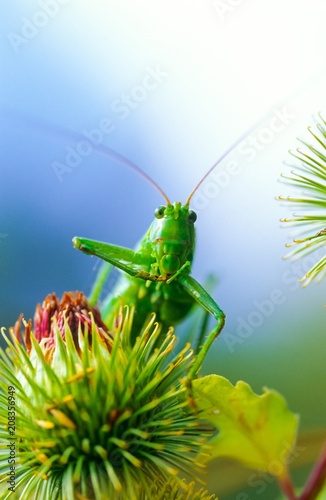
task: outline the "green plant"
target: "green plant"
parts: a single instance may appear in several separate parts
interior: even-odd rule
[[[293,209],[299,209],[301,213],[295,213],[292,217],[282,219],[282,221],[301,228],[297,238],[286,246],[294,249],[286,256],[300,258],[324,248],[326,241],[326,129],[326,123],[321,114],[314,127],[307,127],[312,140],[311,144],[306,140],[301,140],[302,148],[297,148],[295,152],[290,151],[291,155],[299,161],[294,167],[290,174],[282,174],[282,179],[297,191],[297,196],[279,196],[279,199],[290,203]],[[325,274],[326,266],[326,255],[316,258],[316,262],[301,280],[306,287],[312,280],[317,279],[321,280]]]
[[[81,292],[66,293],[60,301],[52,293],[37,307],[33,323],[20,318],[8,334],[1,330],[8,347],[0,352],[1,381],[0,386],[0,499],[13,498],[67,500],[137,499],[144,500],[212,500],[216,498],[199,485],[202,480],[201,470],[212,460],[226,457],[275,477],[284,496],[291,500],[311,500],[319,498],[326,480],[326,447],[322,453],[301,493],[295,491],[288,468],[296,442],[299,418],[290,411],[284,398],[278,392],[265,388],[259,396],[243,380],[234,385],[222,376],[216,375],[194,378],[204,358],[195,355],[187,343],[175,353],[176,339],[172,329],[156,319],[155,310],[142,325],[134,323],[134,306],[132,298],[119,309],[118,300],[109,303],[114,305],[114,316],[106,307],[105,320],[95,305],[108,273],[103,267],[93,290],[91,304]],[[279,197],[310,212],[283,220],[309,228],[308,234],[294,241],[294,255],[298,257],[324,245],[326,236],[325,222],[326,158],[323,152],[326,148],[325,121],[320,117],[316,132],[310,129],[315,145],[304,142],[305,150],[293,154],[302,162],[292,174],[282,177],[290,184],[305,190],[304,194],[293,197]],[[326,268],[326,258],[322,256],[304,278],[305,283],[322,276]],[[310,234],[310,223],[316,230]]]

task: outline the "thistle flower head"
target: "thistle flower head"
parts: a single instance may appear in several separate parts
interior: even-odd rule
[[[204,488],[196,489],[195,483],[193,482],[186,486],[185,484],[181,487],[179,482],[172,478],[162,487],[160,487],[156,484],[152,487],[150,499],[161,500],[218,500],[216,496],[208,493]],[[138,499],[141,500],[146,500],[144,496]]]
[[[65,338],[65,324],[67,323],[71,332],[76,348],[79,349],[78,340],[78,331],[80,327],[82,332],[91,331],[91,316],[93,317],[99,333],[104,338],[110,338],[108,330],[102,319],[98,309],[89,305],[87,297],[81,292],[66,292],[60,301],[54,293],[48,295],[45,299],[42,304],[38,304],[34,316],[34,324],[33,331],[35,338],[39,343],[43,342],[47,349],[53,348],[55,344],[55,331],[58,329],[64,341]],[[23,315],[21,315],[15,325],[14,331],[17,338],[21,341],[21,324]],[[31,319],[28,324],[25,324],[25,340],[27,343],[27,351],[30,347],[29,335],[31,330]]]
[[[161,330],[153,317],[131,348],[128,338],[132,325],[132,311],[126,310],[123,320],[115,322],[114,340],[105,330],[99,317],[87,307],[83,297],[73,297],[68,294],[60,304],[52,294],[37,310],[34,322],[35,335],[31,331],[31,321],[27,325],[22,340],[17,324],[9,339],[3,331],[8,347],[6,352],[1,351],[0,366],[3,375],[0,385],[0,405],[5,406],[8,386],[15,388],[16,406],[15,440],[16,444],[16,490],[22,498],[40,500],[51,499],[152,499],[154,483],[161,492],[168,478],[176,476],[182,471],[187,474],[198,471],[201,465],[196,459],[211,432],[200,420],[188,403],[184,384],[180,381],[186,374],[194,359],[188,345],[176,356],[171,355],[176,341],[171,329],[161,344],[156,343]],[[0,412],[1,425],[0,438],[4,444],[0,453],[0,470],[6,470],[8,454],[8,422]],[[6,499],[7,477],[3,475],[0,485],[0,497]]]
[[[301,228],[299,235],[286,247],[296,247],[285,257],[304,257],[312,252],[316,251],[314,264],[301,280],[306,287],[313,279],[322,279],[326,272],[326,258],[325,251],[320,258],[318,250],[322,250],[326,242],[326,123],[320,113],[315,128],[308,127],[313,142],[301,141],[303,148],[297,148],[296,152],[290,152],[301,164],[296,165],[289,175],[282,175],[282,180],[301,191],[297,196],[279,197],[282,201],[290,202],[294,208],[302,209],[303,213],[296,213],[290,218],[284,218],[281,222],[286,222]]]

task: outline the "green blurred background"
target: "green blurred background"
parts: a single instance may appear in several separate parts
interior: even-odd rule
[[[96,261],[73,250],[70,238],[79,235],[132,247],[150,225],[155,207],[163,203],[158,193],[142,179],[113,160],[85,151],[69,159],[76,164],[67,172],[66,155],[76,148],[82,134],[106,125],[103,143],[135,162],[155,179],[172,200],[184,201],[201,177],[228,147],[262,117],[266,119],[227,157],[194,197],[193,204],[198,213],[198,239],[193,274],[202,284],[210,272],[219,278],[214,295],[228,316],[225,330],[209,354],[204,371],[220,373],[234,381],[245,379],[259,394],[263,386],[275,388],[287,398],[290,408],[301,415],[302,438],[301,451],[294,462],[297,485],[302,482],[322,442],[326,411],[325,380],[325,284],[311,284],[306,290],[297,285],[297,278],[312,265],[313,259],[296,263],[282,260],[285,242],[290,240],[291,228],[282,229],[278,219],[291,214],[290,208],[275,201],[275,195],[292,193],[291,187],[279,183],[279,173],[287,169],[282,162],[290,160],[287,150],[297,146],[296,136],[303,137],[313,114],[325,109],[325,4],[322,0],[313,2],[240,0],[160,1],[154,2],[123,0],[14,0],[1,7],[1,62],[0,269],[0,324],[9,328],[21,312],[31,318],[37,303],[53,290],[60,296],[64,291],[79,289],[88,294],[98,265]],[[209,486],[221,499],[278,498],[274,482],[265,481],[265,488],[249,484],[252,472],[228,463],[217,462],[210,467]]]

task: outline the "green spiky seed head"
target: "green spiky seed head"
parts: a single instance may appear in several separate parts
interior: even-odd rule
[[[280,200],[288,202],[298,211],[291,216],[280,220],[300,228],[296,237],[286,246],[294,249],[285,257],[303,258],[313,252],[312,257],[316,261],[300,281],[306,286],[313,280],[321,280],[326,274],[326,257],[324,249],[326,242],[326,204],[325,200],[326,192],[326,122],[320,113],[315,127],[309,127],[310,140],[301,140],[302,148],[297,148],[295,152],[290,152],[300,163],[293,166],[293,169],[290,174],[282,174],[282,180],[296,189],[298,194],[291,196],[279,196]]]
[[[155,484],[152,489],[150,499],[161,500],[218,500],[214,494],[209,494],[208,491],[203,488],[197,489],[194,481],[187,485],[185,484],[180,484],[180,482],[175,480],[175,478],[171,478],[162,486]],[[146,500],[146,497],[139,497],[139,500]]]
[[[201,465],[196,460],[211,432],[200,420],[188,402],[186,389],[182,381],[194,360],[188,345],[178,355],[172,355],[176,340],[171,329],[161,344],[156,342],[161,330],[153,317],[130,348],[129,337],[132,325],[132,311],[127,309],[115,323],[115,332],[107,332],[98,313],[88,306],[84,295],[66,297],[60,302],[53,296],[38,309],[34,323],[35,335],[31,330],[31,322],[25,323],[25,332],[21,339],[17,325],[9,337],[3,332],[8,346],[6,352],[1,351],[0,367],[2,372],[1,387],[1,470],[0,497],[10,498],[7,485],[8,455],[8,439],[15,440],[15,490],[18,497],[33,500],[96,499],[121,499],[156,498],[151,493],[154,484],[164,485],[168,479],[182,473],[195,474]],[[9,436],[8,420],[4,411],[7,405],[8,387],[14,388],[15,408],[15,436]]]

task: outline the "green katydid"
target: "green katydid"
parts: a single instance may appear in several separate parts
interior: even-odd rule
[[[117,284],[107,298],[101,311],[106,322],[109,326],[123,305],[134,305],[136,310],[133,325],[134,332],[138,332],[145,322],[149,314],[155,312],[157,321],[163,323],[163,327],[173,326],[185,318],[194,304],[198,303],[207,313],[214,316],[216,324],[203,342],[200,335],[195,361],[188,378],[194,377],[198,372],[211,345],[224,327],[225,315],[213,298],[191,275],[191,265],[193,258],[195,242],[195,234],[194,223],[197,215],[190,209],[190,202],[194,193],[215,167],[261,123],[267,118],[264,116],[234,142],[208,171],[189,196],[185,204],[178,202],[172,203],[160,187],[142,170],[126,158],[95,140],[91,145],[94,152],[108,156],[133,169],[149,180],[158,190],[166,201],[166,206],[159,207],[155,212],[155,218],[146,234],[134,250],[80,237],[73,238],[74,246],[85,253],[97,256],[123,271]],[[81,140],[81,136],[55,126],[55,135]],[[53,125],[43,122],[42,131],[47,130],[52,131]]]
[[[213,298],[191,275],[191,265],[193,258],[195,243],[195,231],[194,224],[197,217],[195,212],[190,209],[190,202],[193,195],[199,186],[221,160],[221,157],[206,174],[197,185],[188,198],[185,204],[178,202],[172,203],[159,186],[146,174],[128,160],[124,159],[124,163],[141,173],[145,177],[158,189],[166,201],[166,205],[155,209],[155,218],[145,235],[136,246],[135,250],[97,241],[79,237],[73,238],[73,243],[76,248],[87,254],[94,255],[120,269],[123,273],[101,309],[104,321],[108,324],[112,323],[122,305],[134,305],[135,313],[133,328],[137,332],[143,325],[149,314],[155,312],[157,321],[162,323],[166,327],[173,326],[184,318],[196,302],[208,313],[212,314],[217,322],[198,350],[196,358],[188,377],[192,378],[197,374],[212,343],[222,330],[225,322],[225,315]]]
[[[103,318],[109,326],[123,305],[135,305],[135,315],[132,330],[137,333],[143,326],[149,314],[155,313],[157,321],[161,322],[164,328],[176,325],[186,317],[196,302],[208,313],[215,318],[216,324],[202,343],[203,334],[199,338],[195,361],[189,374],[190,380],[197,374],[211,345],[224,327],[225,315],[213,298],[191,275],[191,265],[193,258],[195,242],[195,234],[194,223],[197,215],[190,209],[190,201],[198,188],[216,166],[247,137],[247,135],[266,119],[265,115],[233,143],[203,177],[189,196],[185,204],[178,202],[172,203],[160,187],[143,171],[133,163],[118,153],[94,140],[90,146],[95,152],[119,161],[139,173],[154,185],[166,201],[166,205],[158,208],[155,212],[155,218],[147,232],[134,250],[85,238],[75,237],[73,241],[75,247],[87,254],[95,255],[124,272],[101,308]],[[60,127],[55,127],[56,135],[73,138],[79,141],[82,137]],[[42,130],[52,131],[53,125],[43,122]],[[103,277],[97,280],[103,284]]]
[[[98,144],[94,149],[97,153],[114,158],[145,177],[161,194],[167,203],[155,210],[155,218],[145,235],[140,241],[134,250],[106,243],[79,237],[73,239],[74,247],[87,254],[95,255],[124,272],[101,308],[104,321],[110,326],[123,305],[134,305],[135,311],[133,330],[137,333],[144,324],[149,314],[155,312],[157,320],[165,327],[173,326],[185,318],[196,302],[208,313],[214,316],[216,323],[202,343],[203,337],[202,333],[196,351],[196,358],[189,374],[189,379],[194,378],[200,369],[210,347],[223,328],[225,320],[225,314],[207,291],[191,275],[191,265],[193,258],[195,243],[195,229],[196,213],[190,209],[190,202],[197,189],[219,163],[245,139],[249,133],[265,120],[265,116],[237,139],[208,171],[195,187],[184,204],[178,202],[172,203],[162,189],[143,171],[133,163],[118,153]]]

